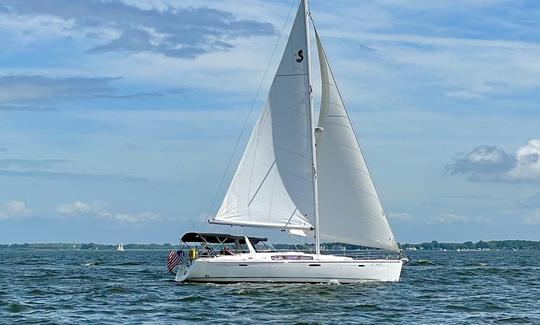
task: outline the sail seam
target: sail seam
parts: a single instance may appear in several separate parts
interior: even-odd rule
[[[292,176],[308,181],[311,181],[311,179],[301,176],[298,175],[293,173],[286,170],[283,170],[283,173],[286,173]]]
[[[378,203],[378,197],[372,194],[367,191],[361,189],[355,186],[353,186],[353,188],[367,196],[372,198],[376,200]]]
[[[344,115],[332,114],[327,114],[327,117],[335,117],[344,118],[348,118]]]
[[[330,121],[326,121],[326,123],[334,124],[340,126],[347,128],[347,129],[352,130],[352,127],[348,126],[349,125],[338,123],[340,122]]]
[[[280,146],[275,146],[275,148],[281,151],[283,151],[301,158],[305,160],[307,160],[310,158],[305,155],[294,151],[284,148],[286,147]]]
[[[282,82],[281,79],[274,79],[274,82],[276,82],[275,86],[276,85],[283,85],[287,87],[290,90],[297,92],[301,94],[304,94],[305,91],[303,89],[291,86],[287,83]]]
[[[285,109],[287,109],[300,115],[304,116],[307,115],[303,112],[296,109],[292,107],[283,105],[282,107]]]
[[[364,218],[369,218],[374,220],[384,225],[384,226],[388,226],[388,223],[384,221],[380,218],[379,218],[376,216],[372,214],[365,214],[365,216],[360,216]]]
[[[295,213],[295,212],[299,209],[295,208],[292,213],[290,217],[284,227],[287,227],[292,219]]]
[[[297,156],[303,159],[308,159],[310,158],[300,153],[289,150],[282,146],[277,147],[277,146],[275,147],[278,148],[278,149],[289,153]],[[258,140],[258,143],[269,145],[271,145],[273,144],[269,141],[263,140]],[[255,157],[251,159],[256,162],[258,161]]]
[[[366,171],[351,165],[346,164],[334,163],[333,165],[338,167],[345,168],[349,168],[357,171],[367,176],[369,176],[369,175]]]
[[[342,105],[338,102],[333,102],[332,100],[332,103],[329,99],[325,99],[324,102],[325,103],[327,103],[330,107],[330,105],[333,106],[342,107]]]
[[[307,73],[297,73],[293,74],[276,74],[275,77],[281,77],[294,76],[298,76],[307,75]]]
[[[275,164],[275,159],[267,172],[264,177],[261,183],[258,187],[248,204],[248,209],[255,198],[262,186],[265,182],[269,174],[273,168]]]

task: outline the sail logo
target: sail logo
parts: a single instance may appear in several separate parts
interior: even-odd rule
[[[296,62],[299,63],[303,61],[304,57],[303,50],[299,50],[295,55],[296,59]]]

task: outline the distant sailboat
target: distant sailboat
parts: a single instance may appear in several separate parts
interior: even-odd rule
[[[267,238],[259,238],[209,233],[187,233],[181,238],[184,243],[200,243],[206,251],[209,244],[230,245],[234,250],[221,254],[191,252],[177,271],[176,281],[216,282],[313,282],[339,281],[343,283],[363,281],[399,281],[403,262],[399,257],[400,251],[389,225],[365,161],[317,30],[315,34],[322,80],[321,108],[317,128],[313,121],[312,84],[310,67],[309,24],[308,0],[301,0],[299,8],[282,59],[272,83],[269,94],[220,209],[210,223],[234,226],[273,228],[289,231],[293,235],[313,235],[315,240],[314,253],[294,252],[280,252],[258,248]],[[392,252],[393,258],[363,259],[323,254],[320,248],[321,240],[364,246]]]
[[[119,251],[124,251],[124,248],[122,244],[118,244],[116,250]]]

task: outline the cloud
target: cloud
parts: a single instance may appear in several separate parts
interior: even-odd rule
[[[134,223],[138,223],[158,220],[162,217],[160,215],[150,211],[146,211],[135,213],[116,213],[107,211],[95,205],[94,205],[77,200],[67,204],[63,204],[57,207],[56,212],[57,212],[65,216],[75,216],[82,215],[95,216],[100,218],[113,219],[121,222]]]
[[[40,112],[44,112],[59,111],[59,110],[53,107],[43,106],[42,105],[38,106],[18,105],[0,105],[0,111],[25,111]]]
[[[26,216],[32,213],[32,211],[26,207],[25,203],[21,201],[13,200],[4,205],[4,207],[0,212],[0,219],[6,219],[24,216]]]
[[[531,139],[527,145],[520,147],[517,151],[515,156],[516,160],[516,163],[513,169],[508,172],[509,177],[515,180],[520,181],[530,181],[528,180],[540,181],[540,139]]]
[[[390,212],[389,215],[390,219],[400,220],[404,220],[411,219],[412,217],[409,213],[405,212]]]
[[[58,164],[68,162],[68,160],[60,159],[0,159],[0,168],[4,168],[13,169],[11,168],[20,169],[29,169],[33,168],[42,169],[48,169]]]
[[[170,94],[178,95],[179,94],[184,94],[187,90],[186,88],[180,87],[174,87],[167,89],[167,93]]]
[[[482,145],[476,147],[464,157],[456,158],[453,163],[448,165],[446,168],[451,175],[460,174],[470,174],[470,180],[487,180],[492,179],[504,172],[510,170],[515,163],[515,158],[510,154],[508,154],[503,150],[495,146]]]
[[[153,52],[172,57],[191,58],[204,53],[219,50],[225,50],[232,47],[230,41],[240,37],[245,37],[255,35],[269,35],[275,32],[272,24],[248,20],[238,20],[232,13],[221,10],[206,8],[187,8],[166,6],[160,10],[153,8],[143,8],[119,1],[83,0],[51,0],[47,1],[35,0],[18,1],[14,0],[2,0],[4,15],[13,16],[20,18],[42,16],[63,20],[71,23],[72,29],[79,30],[92,39],[99,38],[103,44],[89,49],[88,53],[111,52],[123,52],[127,53],[146,52]]]
[[[516,152],[511,154],[496,146],[483,145],[476,147],[466,155],[458,157],[451,163],[447,165],[445,169],[450,175],[463,174],[468,175],[468,181],[501,182],[540,182],[540,139],[530,139],[527,144],[519,148]]]
[[[517,34],[499,35],[494,29],[482,31],[482,36],[468,34],[486,28],[477,22],[475,28],[467,29],[445,12],[440,19],[434,19],[430,11],[431,20],[422,26],[396,24],[387,29],[369,32],[357,23],[350,23],[346,30],[341,29],[343,17],[338,17],[332,25],[340,28],[331,28],[324,33],[329,42],[329,52],[332,57],[339,55],[340,59],[335,62],[335,71],[342,81],[344,94],[350,93],[349,100],[361,100],[375,95],[373,105],[389,105],[390,98],[395,98],[395,107],[403,107],[405,102],[418,106],[452,109],[468,109],[481,110],[486,107],[505,110],[517,106],[516,101],[534,107],[528,100],[532,94],[536,94],[540,83],[538,76],[540,70],[539,57],[533,54],[540,51],[540,46],[537,40],[529,40],[525,35],[530,34],[532,27],[524,28],[521,32],[523,36],[516,39]],[[517,25],[521,19],[516,18],[501,26],[500,22],[492,27],[502,30],[509,31],[507,27]],[[362,43],[376,50],[370,53],[360,52],[351,46],[356,43]],[[404,15],[402,20],[396,17],[395,21],[419,21],[417,16]],[[374,91],[367,95],[356,90],[363,84]],[[472,22],[476,20],[476,14],[470,13],[466,15]],[[510,99],[514,102],[510,104],[500,99]],[[444,25],[448,22],[452,22],[448,29]],[[490,102],[490,106],[478,102]],[[381,104],[380,98],[386,98]],[[358,74],[364,77],[358,79]]]
[[[134,223],[144,222],[157,220],[161,218],[158,214],[148,211],[138,213],[134,214],[119,213],[112,215],[115,219],[123,222]]]
[[[0,103],[22,103],[35,102],[44,100],[49,101],[56,101],[69,100],[83,98],[92,98],[105,96],[113,94],[115,90],[110,84],[115,78],[85,78],[81,77],[67,78],[53,78],[37,75],[10,75],[0,77]]]
[[[64,172],[41,171],[35,170],[19,171],[7,170],[0,170],[0,176],[15,177],[20,177],[37,178],[55,180],[85,182],[121,182],[136,183],[157,182],[144,177],[128,176],[112,174],[88,174]]]
[[[66,215],[70,215],[85,214],[91,212],[91,210],[90,205],[83,202],[76,200],[78,201],[76,201],[72,203],[61,205],[58,207],[56,211],[61,214]]]
[[[471,223],[471,222],[487,224],[491,223],[491,219],[485,217],[479,216],[475,217],[471,217],[449,213],[443,213],[436,217],[435,220],[441,223],[447,224],[460,223]]]
[[[467,217],[449,213],[445,214],[442,214],[436,217],[436,220],[442,223],[451,224],[449,223],[459,222],[463,222],[468,220],[468,218]]]
[[[158,92],[143,92],[122,94],[118,93],[117,88],[113,87],[113,82],[121,78],[99,77],[94,78],[86,77],[76,77],[54,78],[38,75],[9,75],[7,76],[0,76],[0,110],[41,111],[46,111],[57,110],[49,106],[52,104],[82,99],[124,99],[151,98],[163,96],[165,94]]]
[[[503,199],[501,197],[483,194],[477,194],[467,193],[465,194],[460,194],[442,195],[441,197],[442,199],[453,200],[499,200]]]

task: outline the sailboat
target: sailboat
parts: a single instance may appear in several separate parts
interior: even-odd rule
[[[343,283],[366,281],[399,281],[403,262],[399,256],[400,250],[389,225],[328,60],[318,31],[313,23],[321,73],[322,94],[319,120],[315,126],[313,108],[310,39],[310,13],[307,0],[301,0],[284,52],[266,100],[221,206],[216,215],[208,221],[212,224],[246,227],[275,228],[301,236],[309,235],[314,237],[314,252],[261,249],[267,239],[226,234],[189,232],[180,239],[191,248],[178,268],[175,280],[179,282],[321,282],[336,281]],[[329,254],[321,250],[321,240],[356,245],[393,253],[393,257],[371,259]],[[231,246],[232,250],[219,253],[207,250],[213,245]],[[191,243],[201,244],[200,249],[192,248]]]
[[[119,251],[124,251],[124,249],[123,244],[119,243],[121,244],[118,244],[116,250]]]

